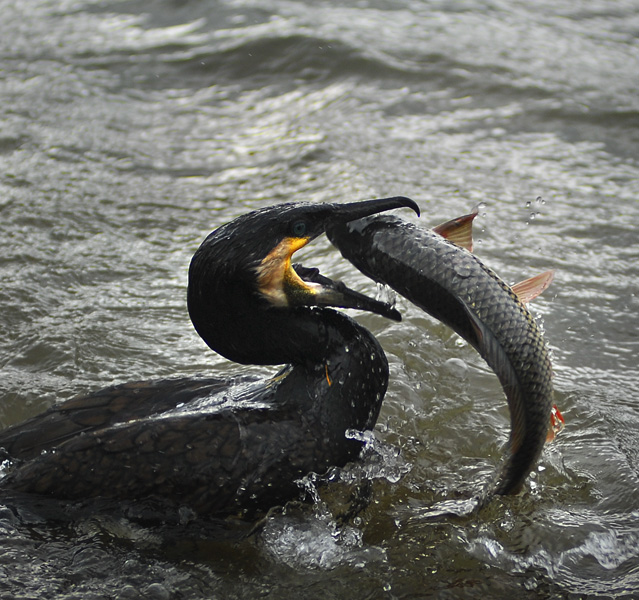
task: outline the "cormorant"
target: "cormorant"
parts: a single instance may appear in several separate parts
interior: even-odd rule
[[[397,311],[320,275],[317,270],[290,264],[293,253],[331,227],[394,208],[409,207],[419,213],[417,205],[407,198],[399,197],[344,204],[287,203],[246,214],[210,233],[195,254],[189,269],[188,310],[196,331],[212,349],[238,364],[288,365],[266,381],[240,376],[229,379],[181,379],[130,383],[109,388],[53,406],[49,410],[0,434],[0,445],[13,460],[0,488],[67,499],[102,497],[128,501],[158,497],[207,515],[247,515],[287,501],[298,492],[297,480],[310,472],[322,472],[331,466],[342,466],[357,456],[362,443],[346,436],[347,430],[369,430],[375,425],[388,382],[388,365],[383,350],[371,333],[346,315],[326,307],[360,308],[399,320]]]

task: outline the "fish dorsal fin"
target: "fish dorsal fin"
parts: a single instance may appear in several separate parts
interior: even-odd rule
[[[554,276],[554,270],[550,270],[525,280],[512,286],[512,290],[523,304],[531,301],[545,291],[553,280]]]
[[[472,252],[473,248],[472,227],[472,222],[479,212],[475,210],[471,213],[441,224],[433,228],[433,231],[452,242]]]

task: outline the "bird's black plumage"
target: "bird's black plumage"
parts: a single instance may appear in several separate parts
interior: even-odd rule
[[[247,514],[281,503],[297,492],[296,480],[310,472],[321,472],[332,465],[340,466],[357,456],[361,443],[344,435],[348,429],[365,430],[374,426],[387,385],[388,367],[385,355],[372,334],[345,315],[326,307],[331,306],[359,308],[398,318],[397,312],[322,276],[315,270],[289,264],[292,253],[333,225],[394,208],[417,206],[406,198],[395,198],[348,204],[286,204],[259,210],[238,218],[210,234],[195,253],[189,270],[188,309],[196,330],[213,350],[238,363],[288,365],[266,382],[248,378],[216,379],[179,379],[119,385],[56,405],[44,413],[0,433],[0,445],[15,463],[0,484],[5,489],[71,499],[101,496],[129,500],[157,497],[212,515]]]

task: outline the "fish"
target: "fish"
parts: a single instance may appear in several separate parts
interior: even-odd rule
[[[370,217],[328,229],[327,235],[343,256],[369,278],[388,286],[426,312],[452,329],[477,350],[499,379],[508,403],[510,415],[510,433],[506,458],[498,475],[484,494],[485,499],[497,495],[513,495],[521,491],[528,476],[537,463],[545,443],[550,436],[549,423],[553,424],[553,375],[550,354],[541,329],[525,304],[549,286],[554,272],[549,271],[511,287],[473,253],[471,226],[476,215],[475,211],[429,230],[394,216]]]

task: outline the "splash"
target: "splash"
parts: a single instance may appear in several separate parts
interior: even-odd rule
[[[377,283],[377,292],[375,298],[377,300],[389,304],[393,309],[396,305],[397,301],[397,295],[393,289],[386,285],[381,283]]]
[[[360,456],[360,461],[340,471],[340,481],[352,483],[364,480],[382,479],[393,484],[398,483],[403,476],[411,470],[411,465],[401,455],[400,448],[387,444],[376,438],[374,431],[359,431],[350,429],[345,432],[346,438],[357,440],[364,443]]]
[[[372,562],[384,561],[386,554],[381,548],[363,545],[363,532],[353,526],[339,526],[323,505],[319,503],[312,514],[289,507],[280,514],[270,516],[261,532],[260,539],[265,549],[272,558],[291,567],[310,569],[328,570],[342,564],[361,569]]]
[[[312,512],[291,503],[281,511],[270,514],[260,534],[261,541],[268,553],[276,560],[290,566],[311,569],[331,569],[338,565],[345,564],[355,568],[363,568],[373,562],[386,560],[386,552],[378,547],[363,545],[363,531],[354,526],[343,524],[343,518],[334,516],[329,501],[324,501],[320,493],[322,486],[337,483],[340,487],[351,486],[365,486],[373,480],[381,480],[395,484],[411,469],[411,465],[402,458],[399,449],[378,440],[372,431],[347,430],[346,438],[364,442],[359,460],[342,469],[334,468],[321,475],[310,473],[296,482],[313,504]],[[362,520],[356,516],[352,522],[358,526]]]
[[[573,588],[584,593],[598,594],[602,593],[620,595],[637,589],[636,573],[629,569],[626,577],[619,578],[615,583],[608,576],[638,557],[639,534],[630,530],[623,534],[613,531],[598,531],[590,533],[580,542],[562,551],[554,552],[542,547],[532,548],[524,554],[508,549],[504,544],[489,536],[481,536],[468,542],[468,551],[485,562],[511,572],[529,576],[526,582],[528,589],[533,589],[543,582],[546,576],[555,579],[569,573]],[[573,536],[564,534],[563,538],[569,544]],[[594,566],[602,567],[603,571]]]

